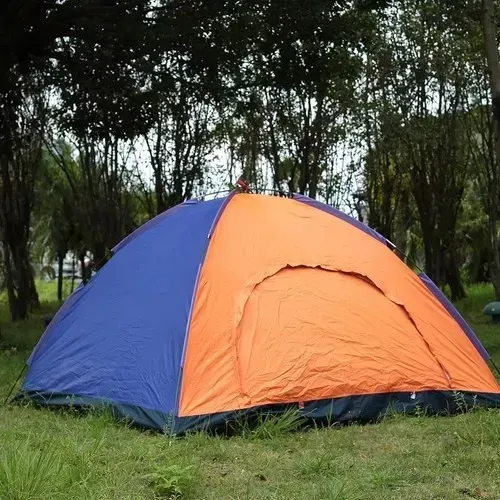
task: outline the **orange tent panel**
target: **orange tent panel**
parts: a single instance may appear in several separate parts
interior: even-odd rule
[[[196,291],[186,349],[178,415],[188,416],[230,411],[275,403],[302,402],[356,395],[433,390],[452,390],[499,393],[499,387],[486,363],[456,322],[415,274],[386,246],[348,223],[298,201],[238,193],[227,205],[212,236]]]

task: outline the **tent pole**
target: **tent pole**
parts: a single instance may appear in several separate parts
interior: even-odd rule
[[[21,378],[27,366],[27,364],[25,363],[17,378],[13,384],[7,396],[4,401],[3,405],[5,406],[6,405],[14,390],[17,384]]]

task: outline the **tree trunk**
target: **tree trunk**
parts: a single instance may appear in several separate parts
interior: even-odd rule
[[[155,180],[155,188],[156,210],[157,214],[163,213],[168,208],[165,199],[165,189],[162,172],[161,168],[157,165],[154,170]]]
[[[460,273],[459,265],[456,253],[454,249],[451,249],[445,256],[445,275],[446,281],[450,288],[452,300],[460,300],[466,298],[466,294],[465,289],[463,285]]]
[[[101,242],[95,242],[92,252],[94,265],[95,270],[98,271],[106,262],[106,251],[105,244]]]
[[[473,283],[487,283],[490,279],[491,275],[490,271],[491,255],[490,249],[487,247],[480,249],[477,255],[477,267],[475,267],[473,272],[472,279]]]
[[[4,239],[4,252],[6,280],[11,317],[12,321],[23,320],[28,317],[28,313],[40,307],[39,299],[32,270],[27,253],[25,249],[27,244],[21,241],[11,240]]]
[[[16,252],[13,252],[15,256],[15,266],[17,273],[17,289],[18,309],[19,319],[23,320],[27,318],[29,311],[38,308],[39,304],[38,297],[34,283],[34,280],[28,256],[26,255],[25,246],[22,242],[20,242]]]
[[[433,282],[438,286],[442,285],[443,279],[443,270],[442,247],[441,242],[433,223],[428,215],[421,210],[419,210],[420,220],[420,224],[422,232],[422,237],[424,246],[425,266],[426,273]]]
[[[432,243],[428,238],[424,238],[425,267],[426,273],[429,277],[435,283],[439,286],[440,284],[438,268],[436,261],[435,254]]]
[[[32,271],[28,257],[24,250],[22,242],[4,240],[4,253],[6,282],[11,316],[12,321],[23,320],[27,318],[29,311],[39,308],[39,301]]]
[[[71,291],[71,295],[74,291],[75,285],[75,273],[76,275],[75,256],[73,252],[72,259],[72,272]]]
[[[84,283],[87,281],[87,270],[85,262],[85,253],[81,253],[79,256],[79,260],[81,269],[81,278]]]
[[[36,285],[33,272],[30,265],[29,281],[30,283],[30,310],[33,311],[37,310],[40,308],[40,304],[38,292],[36,288]]]
[[[490,266],[491,281],[493,285],[496,299],[500,301],[500,247],[497,232],[497,205],[496,200],[492,204],[491,213],[488,214],[489,222],[490,241],[492,253],[492,260]]]
[[[500,273],[496,268],[492,268],[494,269],[491,269],[491,280],[494,288],[495,298],[496,300],[500,300]]]
[[[17,298],[15,288],[13,272],[9,249],[7,244],[4,240],[3,244],[4,254],[4,269],[6,281],[6,285],[8,297],[9,307],[11,319],[14,322],[19,319],[18,306]]]
[[[408,232],[412,217],[410,206],[409,194],[407,190],[404,188],[399,196],[399,216],[395,217],[394,226],[394,243],[403,255],[403,260],[406,261],[406,257],[408,253]]]
[[[63,272],[64,256],[62,253],[58,253],[57,257],[58,261],[58,275],[57,298],[59,302],[62,302],[63,298]]]
[[[495,21],[495,12],[493,0],[483,0],[482,4],[483,8],[483,27],[484,43],[488,66],[490,87],[492,104],[494,135],[494,143],[496,160],[491,181],[492,185],[490,191],[490,214],[488,212],[491,244],[493,252],[491,270],[491,277],[495,292],[496,298],[500,300],[500,247],[497,234],[498,202],[499,197],[498,184],[498,180],[500,169],[500,67],[497,43],[497,29]]]

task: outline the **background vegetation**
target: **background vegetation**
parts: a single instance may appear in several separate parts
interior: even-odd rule
[[[465,297],[465,284],[491,281],[500,297],[499,188],[500,69],[498,63],[498,16],[492,0],[457,2],[446,0],[351,1],[329,0],[293,1],[95,0],[9,0],[0,6],[0,143],[0,263],[12,320],[22,319],[40,306],[34,278],[49,263],[60,269],[69,251],[83,264],[82,275],[88,273],[88,257],[97,265],[105,262],[114,245],[143,222],[187,198],[212,196],[231,188],[241,174],[255,190],[296,191],[332,204],[366,221],[422,266],[431,278],[457,299]]]

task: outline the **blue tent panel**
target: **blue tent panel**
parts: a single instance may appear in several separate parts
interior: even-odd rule
[[[70,395],[107,400],[113,403],[138,407],[167,414],[174,413],[180,366],[190,307],[198,269],[208,241],[209,231],[225,199],[221,198],[209,202],[184,204],[157,217],[154,223],[118,247],[114,256],[86,286],[78,290],[54,319],[31,359],[29,368],[22,390],[29,392],[40,392],[46,397],[51,394]]]

